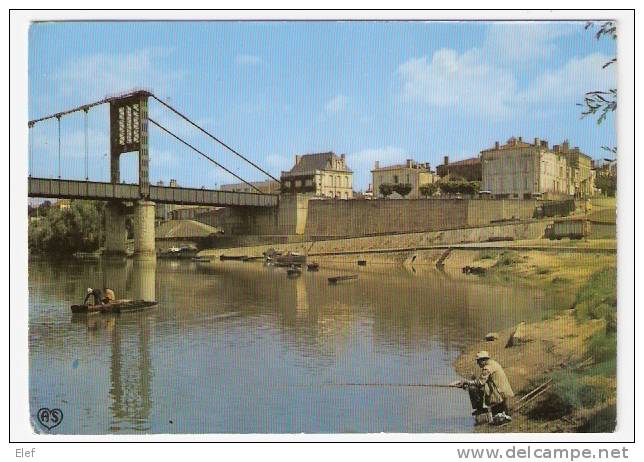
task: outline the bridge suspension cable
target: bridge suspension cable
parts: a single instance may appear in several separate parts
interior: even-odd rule
[[[88,181],[88,125],[88,108],[84,108],[84,144],[85,166],[85,180]]]
[[[33,124],[29,123],[28,126],[28,154],[29,158],[28,167],[28,176],[31,177],[33,172],[33,132],[34,134],[33,128]]]
[[[57,117],[58,127],[58,177],[60,180],[61,176],[61,117],[59,116]]]
[[[236,178],[241,181],[255,190],[259,193],[263,194],[262,191],[233,172],[217,162],[213,159],[192,145],[161,125],[157,122],[152,119],[153,118],[148,117],[148,121],[152,124],[156,126],[163,131],[167,133],[176,139],[208,160],[232,175]]]
[[[229,146],[225,143],[209,132],[197,124],[185,115],[179,111],[157,97],[153,94],[150,96],[186,121],[205,134],[225,148],[245,161],[272,179],[280,183],[280,181],[269,173],[234,149]]]

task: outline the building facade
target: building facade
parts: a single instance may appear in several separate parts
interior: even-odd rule
[[[489,191],[498,198],[519,198],[542,197],[555,198],[565,196],[582,195],[590,195],[594,193],[591,159],[576,148],[569,150],[567,141],[561,146],[554,146],[551,150],[546,141],[535,138],[533,143],[524,142],[521,137],[517,138],[509,138],[505,146],[496,142],[494,148],[481,151],[482,175],[481,191]]]
[[[585,197],[593,195],[595,192],[594,182],[595,178],[594,166],[591,157],[581,152],[578,147],[570,148],[568,140],[565,140],[562,144],[553,146],[553,152],[562,154],[568,161],[568,163],[572,170],[572,176],[571,181],[575,197]]]
[[[278,194],[280,191],[280,186],[279,182],[272,180],[266,180],[264,181],[248,182],[253,186],[261,191],[261,193],[268,194]],[[236,192],[242,192],[257,193],[258,191],[252,187],[245,183],[235,183],[233,184],[225,184],[221,185],[219,189],[223,191]]]
[[[409,158],[404,164],[385,166],[381,167],[377,160],[372,171],[372,193],[374,198],[382,198],[384,197],[380,191],[381,184],[389,184],[393,185],[400,184],[409,184],[411,187],[411,192],[404,198],[411,199],[417,199],[421,197],[420,190],[420,186],[435,182],[437,177],[430,169],[429,163],[419,163]],[[388,198],[400,199],[403,197],[394,192]]]
[[[436,173],[441,179],[447,176],[463,178],[468,181],[482,181],[482,166],[480,158],[478,157],[471,158],[449,163],[449,157],[445,155],[443,164],[436,167]]]
[[[281,172],[282,192],[289,193],[302,193],[320,197],[342,199],[351,199],[353,195],[353,173],[346,164],[346,156],[343,154],[339,156],[332,152],[295,155],[295,165],[289,172]]]

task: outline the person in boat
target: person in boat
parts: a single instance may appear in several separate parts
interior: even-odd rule
[[[89,300],[93,297],[93,305],[103,305],[104,303],[103,298],[104,300],[104,295],[102,290],[98,288],[94,289],[90,288],[87,288],[87,294],[83,302],[83,305],[88,304]]]
[[[87,303],[92,296],[94,301],[93,305],[97,305],[99,304],[101,305],[109,303],[115,301],[115,294],[113,290],[109,288],[99,289],[100,288],[95,289],[89,288],[87,290],[87,294],[84,300],[83,304],[87,304]]]
[[[487,351],[480,351],[476,356],[476,361],[481,370],[480,374],[471,380],[457,382],[455,385],[465,389],[469,392],[470,399],[474,410],[473,415],[491,412],[495,422],[501,423],[511,421],[509,400],[515,396],[504,369],[500,364],[492,359]]]

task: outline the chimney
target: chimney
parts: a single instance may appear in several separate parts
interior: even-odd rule
[[[535,137],[534,140],[534,144],[535,146],[539,147],[541,146],[541,142],[539,138]]]
[[[448,165],[449,163],[449,156],[444,156],[444,165]]]
[[[569,142],[566,138],[563,143],[562,146],[562,150],[564,153],[568,152],[569,146]]]
[[[295,163],[296,165],[300,163],[301,157],[300,155],[295,155]]]
[[[375,165],[374,169],[377,169],[375,170],[379,169],[379,161],[375,161]]]
[[[546,149],[548,149],[548,142],[545,140],[541,140],[541,146]]]
[[[342,154],[340,155],[342,156],[340,156],[343,161],[345,160],[346,156],[344,153]]]
[[[497,149],[498,150],[500,146],[499,141],[495,141],[495,146],[494,144],[495,149]]]
[[[171,187],[177,187],[177,183],[176,179],[171,179],[169,185]]]
[[[407,158],[406,163],[407,168],[412,168],[413,166],[413,161],[412,159],[408,159]]]
[[[520,142],[522,142],[522,138],[520,135],[518,138],[519,143]]]

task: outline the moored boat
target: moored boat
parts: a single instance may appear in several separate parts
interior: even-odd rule
[[[357,275],[339,275],[341,276],[329,277],[327,281],[331,284],[336,284],[342,282],[350,281],[359,279]]]
[[[85,314],[108,313],[118,313],[126,311],[136,311],[157,306],[157,301],[133,300],[115,300],[115,301],[102,305],[89,305],[85,304],[77,305],[71,305],[71,310],[73,314]]]
[[[247,259],[247,255],[226,255],[222,254],[221,256],[220,254],[220,261],[225,261],[229,260],[234,261],[243,261],[246,257]]]
[[[165,259],[190,259],[194,258],[198,254],[198,249],[194,246],[185,246],[181,247],[174,247],[167,249],[163,251],[158,254],[158,258]]]
[[[307,264],[307,267],[308,271],[318,271],[319,269],[319,264],[315,262]]]

